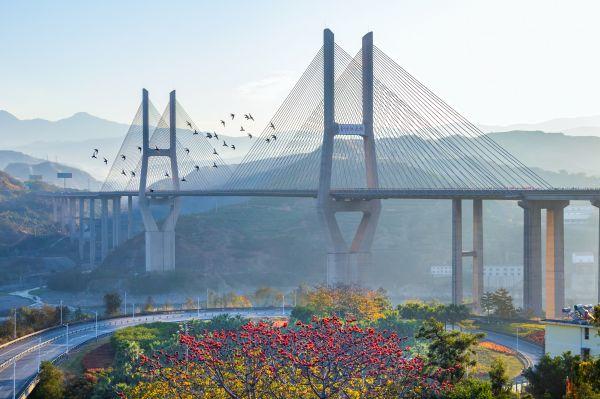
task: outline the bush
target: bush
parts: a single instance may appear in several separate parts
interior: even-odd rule
[[[29,397],[33,399],[63,399],[65,392],[64,376],[61,370],[48,361],[44,361],[41,365],[39,377],[40,379],[38,384]]]
[[[465,379],[457,384],[447,396],[445,396],[445,399],[497,399],[497,397],[493,396],[491,386],[489,382],[475,379]]]

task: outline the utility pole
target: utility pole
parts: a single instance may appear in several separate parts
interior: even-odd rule
[[[38,339],[38,363],[37,370],[38,374],[40,372],[41,362],[41,350],[42,340],[40,336]]]

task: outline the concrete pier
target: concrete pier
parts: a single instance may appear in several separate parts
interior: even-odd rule
[[[473,202],[472,241],[473,239],[473,256],[472,261],[473,265],[472,274],[472,284],[473,310],[478,313],[481,309],[481,298],[484,291],[484,287],[483,236],[483,205],[481,199],[475,199]]]
[[[101,260],[104,261],[108,254],[109,243],[108,240],[108,199],[104,196],[101,200]]]
[[[121,231],[120,233],[121,225],[121,196],[117,197],[114,197],[112,201],[113,208],[112,211],[112,249],[116,248],[120,245],[121,241]]]
[[[94,266],[96,263],[96,235],[95,212],[95,199],[91,198],[89,200],[89,234],[90,238],[89,252],[90,266]]]
[[[127,238],[128,240],[132,238],[133,232],[133,211],[132,196],[130,195],[131,196],[127,196]]]
[[[462,282],[463,276],[463,268],[462,259],[463,255],[462,236],[462,204],[461,200],[456,199],[452,201],[452,281],[452,304],[462,304],[463,300],[463,286]]]
[[[78,230],[78,248],[80,262],[84,260],[85,238],[84,231],[85,233],[85,198],[78,198],[79,206],[78,217],[79,221]]]

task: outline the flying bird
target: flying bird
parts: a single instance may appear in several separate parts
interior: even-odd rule
[[[185,177],[182,177],[181,181],[184,182],[188,181],[186,180]]]
[[[96,153],[95,153],[90,157],[93,158],[97,159]]]
[[[206,134],[206,138],[210,138],[209,139],[213,137],[208,131]]]
[[[188,121],[186,121],[187,125],[191,128],[192,128],[192,124]]]
[[[199,171],[200,167],[197,165],[195,165],[195,170],[198,171]]]
[[[244,118],[247,120],[251,119],[250,118],[248,114],[244,114]]]
[[[277,136],[274,134],[272,136],[271,134],[271,138],[274,140],[277,140]]]
[[[270,127],[274,130],[275,130],[275,126],[272,121],[271,123],[270,121]]]
[[[235,118],[235,114],[234,113],[230,113],[230,116],[232,120]]]
[[[254,138],[253,137],[252,134],[248,133],[247,134],[250,139]]]
[[[131,171],[131,174],[134,178],[136,175],[134,171]]]
[[[245,131],[243,127],[244,126],[241,126],[240,131],[243,132]]]
[[[138,151],[142,152],[140,151],[142,151],[142,147],[139,146],[137,147]]]
[[[223,126],[224,128],[226,124],[224,120],[220,120],[220,122]]]
[[[254,121],[254,120],[253,116],[249,113],[248,115],[250,120]]]
[[[121,156],[122,160],[125,160],[126,158],[126,157],[123,153]]]
[[[228,146],[225,140],[223,140],[223,142],[222,146],[227,147],[228,147]]]
[[[108,160],[105,158],[103,158],[103,162],[107,165],[108,164]]]
[[[231,147],[232,150],[235,150],[236,149],[235,145],[232,144]]]
[[[154,193],[154,189],[153,189],[148,190],[152,193],[153,191]]]
[[[121,173],[121,174],[125,176],[126,176],[126,173],[123,169]]]
[[[199,134],[195,128],[193,134],[194,135],[198,135]]]
[[[215,132],[213,132],[213,136],[216,137],[214,138],[218,140],[219,138],[217,133]]]
[[[155,149],[155,151],[158,151],[156,152],[160,151],[160,150],[156,144]]]
[[[217,168],[217,166],[216,162],[213,162],[213,168]]]
[[[184,150],[188,155],[190,151],[189,148],[184,148]]]
[[[270,138],[266,138],[265,141],[268,143],[270,143]]]
[[[165,172],[165,177],[170,177],[168,172]]]
[[[217,149],[213,149],[213,153],[214,155],[218,155],[217,151],[215,150]]]

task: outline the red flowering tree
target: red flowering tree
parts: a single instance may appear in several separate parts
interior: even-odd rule
[[[180,334],[181,351],[172,353],[159,352],[150,357],[141,357],[142,368],[146,381],[131,391],[129,397],[150,398],[144,390],[176,390],[178,397],[247,398],[420,398],[432,396],[449,389],[443,378],[444,370],[439,369],[431,371],[420,357],[408,357],[403,339],[392,333],[360,328],[352,321],[344,322],[337,318],[314,319],[310,324],[297,323],[294,327],[275,327],[264,322],[247,324],[237,331],[206,332],[199,337]]]

